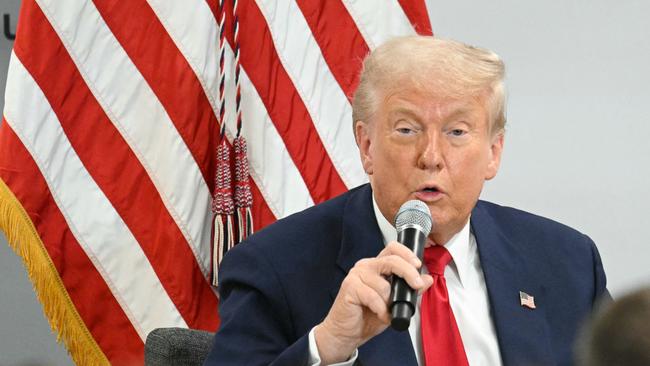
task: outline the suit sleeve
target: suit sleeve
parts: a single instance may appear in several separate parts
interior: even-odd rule
[[[309,357],[309,348],[308,333],[299,336],[295,335],[288,303],[282,285],[276,272],[263,254],[257,251],[253,242],[239,244],[225,256],[221,264],[219,289],[220,297],[219,309],[220,317],[220,325],[211,350],[204,364],[210,366],[233,365],[308,365]]]
[[[602,261],[597,248],[594,242],[587,235],[585,237],[590,246],[593,260],[594,271],[594,292],[593,303],[597,303],[600,301],[610,301],[612,298],[606,286],[607,284],[606,277],[603,266]]]

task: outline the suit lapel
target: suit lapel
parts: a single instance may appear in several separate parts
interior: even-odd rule
[[[383,248],[383,239],[375,217],[372,202],[372,193],[369,183],[351,193],[344,210],[342,226],[342,240],[337,262],[338,269],[329,293],[333,300],[337,295],[341,282],[358,260],[377,256]],[[408,332],[398,332],[389,328],[359,348],[359,362],[364,365],[417,365],[410,337]]]
[[[491,216],[485,204],[479,202],[471,215],[471,226],[476,239],[481,263],[487,287],[491,308],[491,313],[496,329],[501,355],[504,365],[554,365],[549,329],[545,316],[544,298],[545,290],[529,272],[525,259],[516,243],[512,243],[500,230],[500,223]],[[520,305],[519,290],[535,297],[536,310],[530,309]]]
[[[343,211],[341,241],[341,245],[337,259],[337,270],[334,276],[334,280],[330,289],[330,294],[333,300],[338,293],[342,281],[352,267],[361,259],[377,256],[383,248],[383,241],[380,230],[377,223],[372,206],[372,193],[369,183],[350,193],[350,197],[346,203]]]

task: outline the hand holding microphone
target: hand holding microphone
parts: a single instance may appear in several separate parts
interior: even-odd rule
[[[428,207],[420,201],[410,201],[402,206],[397,215],[401,230],[398,229],[398,239],[402,237],[402,244],[395,241],[389,243],[376,257],[359,260],[344,279],[335,300],[326,317],[314,330],[315,339],[322,363],[326,364],[346,361],[354,350],[376,335],[384,331],[395,319],[402,319],[400,314],[406,314],[406,329],[414,310],[416,294],[404,300],[401,295],[395,298],[391,297],[391,283],[387,278],[391,276],[403,284],[398,287],[405,289],[396,292],[400,294],[418,290],[423,291],[430,287],[433,281],[430,275],[421,275],[419,269],[422,264],[422,254],[427,235],[431,227],[431,220]],[[419,251],[419,257],[410,249],[404,243]],[[398,317],[391,316],[391,304]],[[413,312],[402,308],[413,305]],[[404,320],[397,320],[398,325],[404,324]]]
[[[395,226],[397,230],[397,241],[408,248],[422,261],[424,248],[427,239],[432,227],[432,221],[429,208],[426,204],[418,200],[409,200],[400,207],[395,219]],[[411,318],[415,312],[417,301],[417,291],[408,285],[404,279],[398,276],[393,276],[391,287],[390,305],[391,315],[391,326],[398,331],[403,331],[408,329]]]

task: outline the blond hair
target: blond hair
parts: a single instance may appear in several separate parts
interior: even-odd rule
[[[395,38],[383,44],[371,52],[364,60],[359,84],[353,98],[353,123],[360,121],[368,121],[377,110],[382,97],[404,85],[440,98],[454,99],[468,97],[484,98],[489,112],[490,130],[492,134],[503,132],[505,127],[505,94],[503,82],[505,67],[498,55],[488,50],[468,45],[455,41],[436,38],[429,36],[408,36]]]

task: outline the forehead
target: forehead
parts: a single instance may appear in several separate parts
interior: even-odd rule
[[[385,95],[382,99],[379,111],[383,117],[392,117],[407,116],[429,120],[443,120],[461,116],[473,117],[477,119],[482,119],[487,118],[485,99],[480,96],[442,97],[438,94],[434,93],[429,93],[411,89],[394,91]]]

